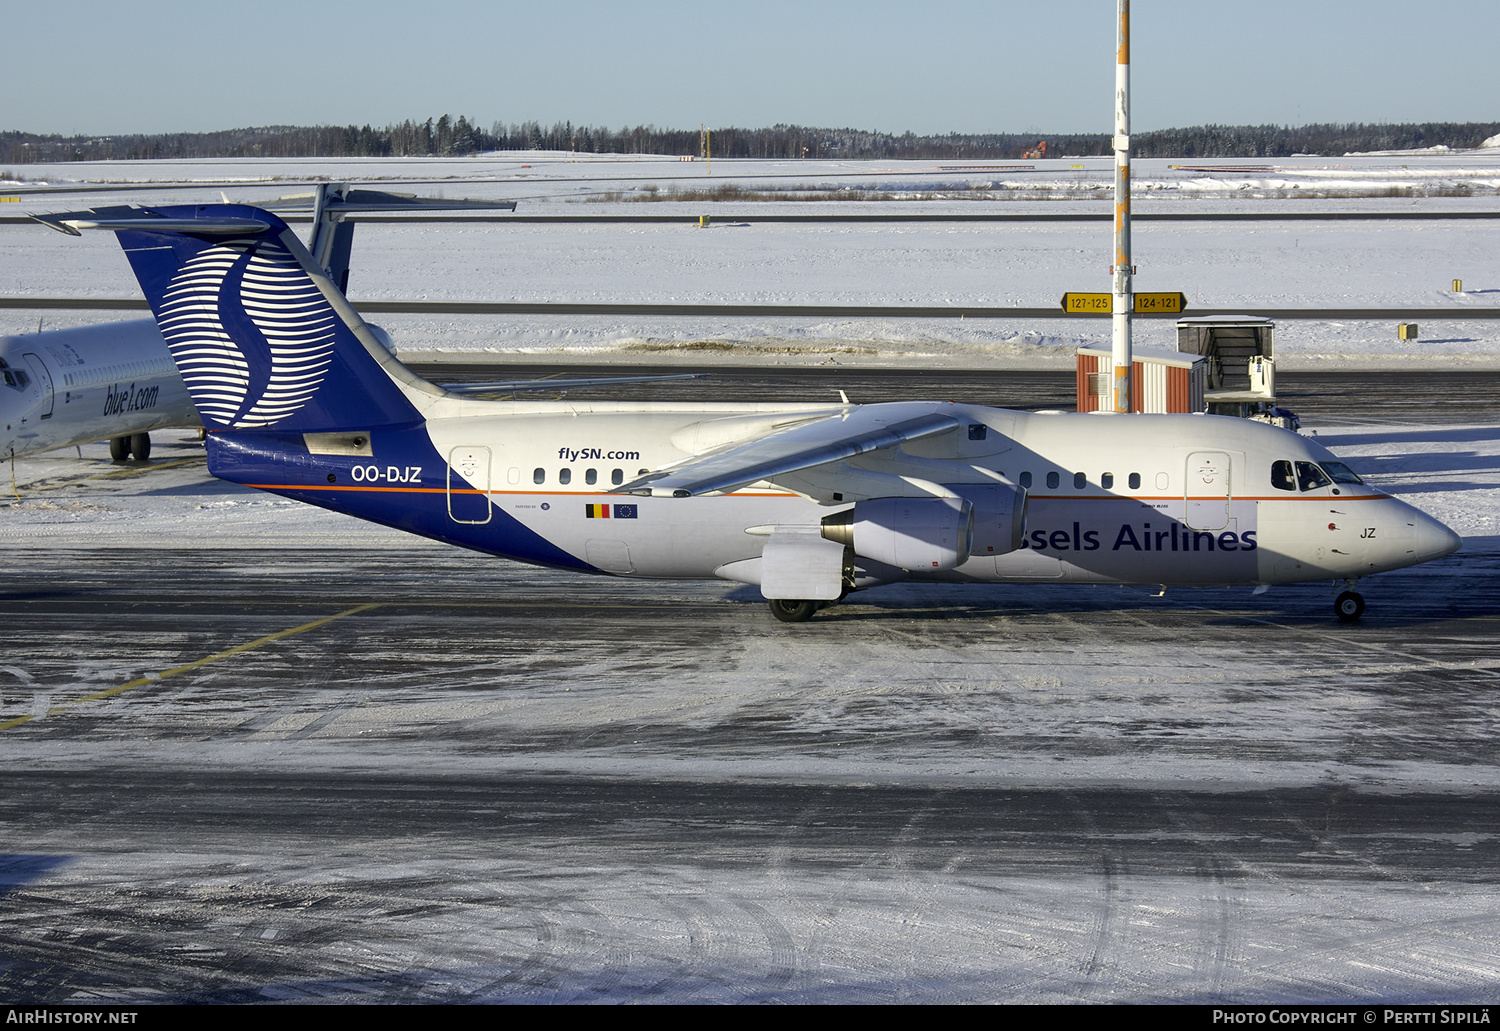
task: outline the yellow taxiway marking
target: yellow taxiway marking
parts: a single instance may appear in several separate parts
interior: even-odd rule
[[[46,714],[51,715],[63,712],[73,706],[106,699],[138,687],[159,682],[166,679],[297,634],[301,634],[360,612],[379,607],[381,603],[365,603],[335,614],[265,636],[230,648],[209,656],[154,674],[149,674],[125,684],[85,696],[48,709]],[[7,730],[35,719],[37,715],[28,715],[0,723],[0,730]]]
[[[171,468],[187,464],[204,462],[204,455],[195,455],[187,458],[179,459],[148,465],[135,466],[92,475],[84,479],[95,479],[110,478],[135,474],[140,474],[161,469]]]

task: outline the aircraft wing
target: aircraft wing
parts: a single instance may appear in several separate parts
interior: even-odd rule
[[[853,407],[838,414],[798,425],[643,476],[617,489],[622,492],[664,497],[685,497],[713,492],[725,492],[777,476],[957,429],[957,419],[935,410],[930,403],[898,403]]]

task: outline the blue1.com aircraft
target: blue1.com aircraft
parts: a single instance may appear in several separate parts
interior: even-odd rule
[[[70,227],[116,230],[206,428],[209,469],[218,477],[489,554],[584,572],[655,578],[718,578],[758,585],[778,619],[795,623],[850,592],[897,581],[1263,585],[1327,579],[1346,581],[1334,607],[1341,619],[1358,619],[1365,602],[1351,589],[1357,578],[1449,555],[1461,540],[1441,522],[1367,484],[1316,442],[1258,422],[1213,416],[1043,414],[941,402],[817,405],[479,400],[427,383],[395,360],[285,223],[266,211],[233,204],[48,217]]]

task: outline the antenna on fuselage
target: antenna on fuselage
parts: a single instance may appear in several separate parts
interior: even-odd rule
[[[1115,125],[1113,139],[1115,208],[1112,301],[1112,318],[1113,410],[1118,413],[1131,412],[1132,330],[1133,292],[1130,226],[1130,197],[1129,10],[1129,0],[1117,0],[1117,54],[1115,104]]]

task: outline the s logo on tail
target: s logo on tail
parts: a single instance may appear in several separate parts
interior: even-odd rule
[[[303,408],[323,381],[333,356],[337,315],[295,257],[274,238],[229,241],[208,246],[184,263],[163,292],[158,322],[195,405],[206,420],[228,428],[270,427]]]

